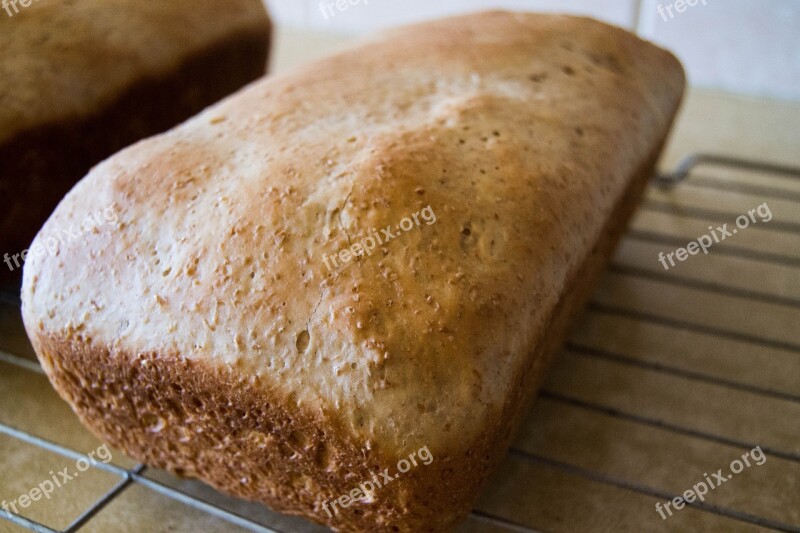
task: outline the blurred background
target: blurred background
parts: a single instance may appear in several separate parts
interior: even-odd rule
[[[800,0],[548,0],[338,0],[321,0],[265,0],[278,26],[291,30],[301,30],[348,35],[357,35],[396,25],[449,15],[493,8],[516,10],[568,12],[590,16],[635,31],[643,37],[661,44],[675,53],[685,65],[692,85],[754,96],[795,100],[800,99]]]

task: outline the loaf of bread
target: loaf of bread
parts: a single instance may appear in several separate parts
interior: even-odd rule
[[[443,531],[467,515],[482,484],[506,448],[519,417],[622,232],[651,173],[683,93],[684,73],[674,56],[619,29],[589,19],[564,16],[486,12],[398,29],[331,57],[253,85],[171,131],[128,148],[98,166],[70,192],[35,239],[40,244],[109,205],[119,217],[59,246],[56,253],[29,257],[23,280],[23,313],[28,334],[54,386],[95,434],[146,463],[205,481],[222,490],[345,531]]]
[[[10,259],[0,266],[0,279],[21,273],[22,252],[60,200],[94,164],[135,141],[170,128],[260,76],[265,72],[270,36],[270,23],[261,0],[80,0],[67,2],[43,0],[24,5],[15,1],[0,11],[0,197],[4,200],[0,218],[0,252]]]

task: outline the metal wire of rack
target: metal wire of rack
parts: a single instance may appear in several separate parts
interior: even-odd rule
[[[172,488],[164,484],[144,476],[147,466],[139,463],[129,470],[109,463],[93,462],[92,467],[115,475],[120,478],[119,482],[84,511],[63,530],[56,530],[28,518],[0,509],[0,516],[13,523],[39,533],[74,533],[87,523],[130,484],[137,483],[164,496],[172,498],[180,502],[249,530],[262,533],[283,533],[235,513],[209,503]],[[0,433],[76,461],[84,457],[83,454],[0,422]],[[9,354],[0,353],[0,360],[26,368],[41,371],[36,364]]]
[[[131,485],[137,484],[203,512],[250,531],[266,533],[285,533],[276,529],[268,527],[256,521],[191,495],[145,476],[149,468],[142,463],[128,469],[108,463],[93,462],[91,466],[120,478],[116,484],[87,508],[64,529],[57,530],[29,518],[0,509],[0,518],[36,533],[76,533],[111,502]],[[719,166],[742,170],[749,170],[779,175],[800,177],[800,169],[789,166],[704,153],[695,153],[684,157],[672,172],[653,176],[654,185],[667,188],[675,186],[685,180],[696,167],[704,165]],[[0,422],[0,434],[74,460],[86,457],[79,452]],[[509,531],[536,532],[532,529],[476,510],[471,515],[482,521],[501,526]],[[0,351],[0,361],[43,374],[40,365],[27,359]],[[18,295],[0,290],[0,300],[19,306]]]

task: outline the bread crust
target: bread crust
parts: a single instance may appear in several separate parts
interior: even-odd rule
[[[162,137],[138,145],[101,165],[74,190],[41,233],[77,218],[92,206],[84,193],[89,186],[120,208],[121,227],[101,230],[81,246],[64,246],[55,260],[33,259],[24,270],[23,313],[27,330],[49,376],[83,421],[103,438],[146,462],[203,480],[223,490],[346,531],[444,531],[463,517],[511,438],[522,412],[621,234],[652,169],[680,100],[684,79],[675,58],[620,30],[587,19],[492,12],[414,26],[285,76],[261,82]],[[437,211],[437,223],[416,228],[372,254],[329,273],[321,258],[427,206]],[[365,500],[328,516],[321,507],[424,445],[431,449],[433,463],[413,469]],[[362,76],[372,82],[358,100],[349,96],[363,85]]]
[[[341,513],[326,512],[321,503],[333,501],[396,462],[378,449],[369,449],[338,428],[325,413],[307,413],[292,406],[271,403],[256,379],[172,354],[115,354],[81,336],[37,336],[37,352],[54,387],[93,433],[146,464],[207,482],[219,490],[243,498],[264,503],[281,512],[302,516],[338,531],[387,532],[448,531],[468,514],[479,491],[506,450],[553,357],[557,354],[574,316],[580,312],[637,205],[660,150],[655,150],[647,164],[642,167],[610,218],[593,250],[566,290],[540,344],[531,356],[531,367],[517,377],[501,418],[460,455],[435,457],[433,463],[412,471],[382,489],[374,504],[341,509]]]
[[[14,254],[28,248],[36,232],[66,193],[98,162],[136,141],[171,128],[264,74],[271,37],[271,24],[259,0],[234,0],[222,8],[218,2],[177,0],[169,3],[122,0],[81,0],[68,6],[57,3],[36,3],[15,18],[0,16],[0,48],[6,57],[0,66],[0,103],[0,197],[10,199],[0,215],[0,251]],[[2,264],[0,280],[18,276],[21,271],[12,272]],[[113,27],[116,21],[121,35],[106,35],[101,29]],[[183,34],[166,47],[162,42],[174,32]],[[146,30],[141,27],[149,19],[152,24]]]

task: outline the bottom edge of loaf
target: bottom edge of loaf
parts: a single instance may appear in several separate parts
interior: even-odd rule
[[[378,490],[372,503],[337,509],[325,506],[396,463],[397,459],[384,456],[379,449],[366,447],[340,430],[326,413],[310,413],[269,396],[255,380],[242,378],[231,369],[210,367],[206,362],[157,354],[123,354],[92,346],[91,341],[76,336],[68,340],[53,337],[36,339],[37,351],[51,382],[93,434],[144,464],[208,483],[218,490],[243,499],[264,503],[275,511],[301,516],[339,531],[446,531],[468,512],[477,482],[488,475],[490,440],[485,439],[457,457],[437,456],[431,464],[413,469]]]

